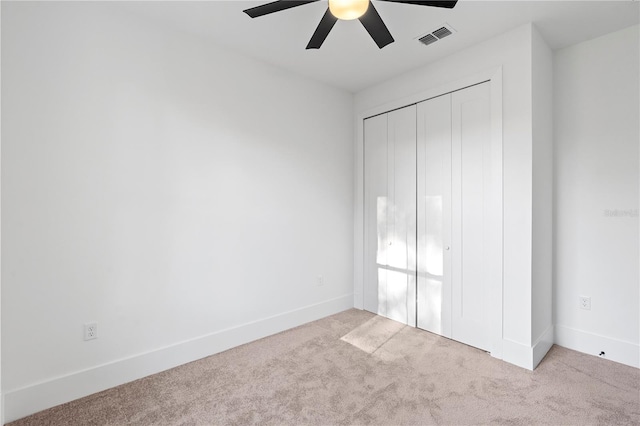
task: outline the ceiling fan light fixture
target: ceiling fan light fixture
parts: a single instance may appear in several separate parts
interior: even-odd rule
[[[357,19],[364,15],[368,9],[370,0],[329,0],[329,10],[337,19],[344,20],[350,20]]]

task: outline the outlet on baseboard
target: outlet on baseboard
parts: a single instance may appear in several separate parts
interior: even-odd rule
[[[591,310],[591,297],[581,296],[579,298],[579,307],[582,309],[587,310]]]
[[[98,337],[97,322],[92,322],[94,323],[88,323],[84,324],[84,339],[85,341],[95,339]]]
[[[324,284],[324,279],[322,275],[318,275],[316,279],[316,285],[319,286],[323,286]]]

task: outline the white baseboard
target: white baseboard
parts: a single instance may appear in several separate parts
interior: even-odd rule
[[[356,293],[354,293],[353,307],[357,309],[363,310],[364,309],[363,302],[363,298],[362,294]]]
[[[4,408],[4,421],[9,422],[57,405],[64,403],[199,359],[333,314],[349,309],[353,307],[353,294],[348,294],[337,298],[224,330],[145,353],[122,359],[71,374],[55,378],[18,389],[6,391],[3,396]]]
[[[556,325],[555,330],[555,343],[560,346],[570,349],[596,356],[599,356],[600,352],[605,352],[604,358],[633,367],[640,368],[640,345],[587,332],[560,325]]]
[[[554,327],[550,326],[535,343],[531,346],[505,339],[503,341],[503,346],[502,359],[507,362],[529,370],[534,370],[551,348],[554,342]]]
[[[532,347],[507,339],[503,339],[503,346],[502,357],[503,361],[510,363],[529,370],[533,370],[533,362]]]
[[[554,344],[555,332],[555,328],[553,325],[548,328],[536,342],[533,346],[532,360],[533,364],[532,363],[534,370],[545,356]]]

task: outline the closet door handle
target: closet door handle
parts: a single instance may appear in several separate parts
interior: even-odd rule
[[[445,250],[448,251],[450,250],[450,246],[445,246]]]

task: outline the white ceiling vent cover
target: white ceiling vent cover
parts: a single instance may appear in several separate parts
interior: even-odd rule
[[[438,38],[431,34],[428,34],[418,39],[420,42],[426,45],[428,45],[438,41]]]
[[[430,45],[443,38],[453,34],[455,31],[450,25],[445,23],[430,33],[424,35],[417,38],[419,42],[425,45]]]

